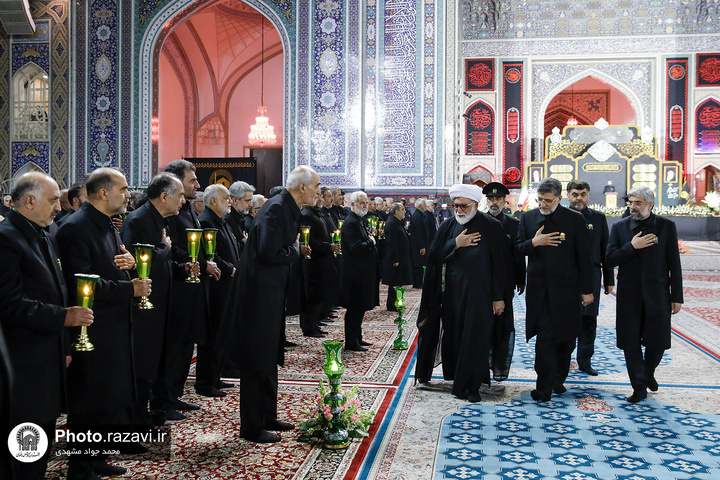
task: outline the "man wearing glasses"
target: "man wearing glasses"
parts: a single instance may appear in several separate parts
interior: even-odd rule
[[[489,372],[489,353],[493,337],[494,315],[500,315],[505,309],[506,277],[511,271],[507,239],[501,224],[489,215],[478,211],[478,203],[483,199],[482,190],[477,185],[459,184],[450,188],[449,193],[455,207],[455,217],[442,223],[430,248],[418,322],[419,336],[416,377],[421,384],[429,382],[436,359],[437,349],[441,350],[444,380],[453,380],[452,392],[456,397],[473,402],[481,401],[479,389]],[[438,339],[441,325],[443,330],[442,340]]]
[[[536,388],[530,394],[535,401],[549,401],[552,393],[563,394],[566,390],[563,384],[568,374],[571,356],[581,325],[582,306],[593,304],[591,250],[586,224],[581,214],[560,205],[562,185],[556,178],[546,178],[539,183],[537,190],[538,208],[528,211],[521,217],[517,243],[518,252],[528,257],[526,297],[527,312],[526,323],[526,335],[528,342],[532,337],[537,336],[535,351]]]
[[[683,302],[682,276],[676,225],[671,221],[652,213],[655,197],[653,191],[641,185],[628,191],[630,216],[613,225],[608,242],[606,260],[611,267],[619,266],[616,322],[618,347],[624,351],[628,373],[634,392],[626,401],[636,403],[646,398],[648,388],[652,391],[658,391],[658,383],[653,375],[666,349],[670,348],[671,336],[671,316],[679,312]],[[641,345],[645,346],[644,357]]]

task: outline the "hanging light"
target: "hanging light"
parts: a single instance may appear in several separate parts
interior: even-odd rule
[[[255,124],[250,126],[251,130],[248,136],[248,140],[249,144],[258,146],[273,145],[276,143],[276,137],[273,126],[269,124],[269,120],[266,115],[267,109],[264,105],[264,16],[262,19],[262,31],[261,36],[262,40],[261,59],[261,104],[258,109],[259,116],[255,118]]]
[[[575,84],[571,85],[571,114],[567,121],[567,125],[570,126],[577,126],[579,122],[578,121],[575,117],[574,114],[574,85]]]

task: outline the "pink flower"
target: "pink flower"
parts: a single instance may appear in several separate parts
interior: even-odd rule
[[[331,420],[333,418],[333,414],[328,411],[327,410],[324,414],[324,415],[327,420]]]
[[[357,414],[353,414],[351,417],[351,419],[353,422],[357,422],[359,420],[359,416]]]
[[[360,403],[358,399],[353,399],[352,403],[357,407],[361,406],[360,405]]]

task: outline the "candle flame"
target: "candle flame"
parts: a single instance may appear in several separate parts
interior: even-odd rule
[[[337,363],[333,362],[331,364],[331,371],[333,372],[337,372],[339,368],[338,367]]]
[[[192,233],[191,236],[192,241],[195,241],[196,239],[196,234],[194,233]]]
[[[146,262],[148,258],[148,255],[146,254],[142,254],[140,257],[143,262]]]
[[[89,295],[90,291],[90,289],[88,285],[84,285],[84,295],[87,296]]]

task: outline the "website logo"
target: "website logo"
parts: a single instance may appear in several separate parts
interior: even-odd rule
[[[12,429],[8,437],[7,443],[9,451],[13,458],[25,463],[31,463],[40,459],[48,451],[48,438],[46,432],[39,426],[33,423],[27,422],[18,425]]]

